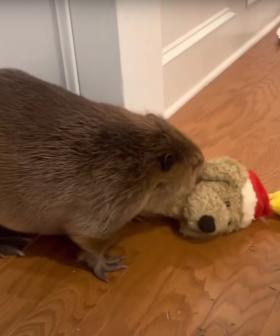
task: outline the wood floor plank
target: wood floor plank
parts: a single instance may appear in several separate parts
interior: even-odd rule
[[[128,336],[223,336],[227,335],[242,336],[254,335],[269,336],[280,336],[280,218],[276,217],[263,222],[259,220],[247,229],[234,234],[206,241],[184,240],[177,235],[169,221],[152,219],[133,223],[124,230],[122,239],[118,248],[128,256],[129,270],[113,274],[108,285],[97,281],[90,272],[78,266],[74,261],[77,250],[69,241],[59,238],[39,238],[27,251],[27,258],[0,259],[0,336],[105,336],[117,335]],[[191,136],[200,144],[208,158],[224,155],[232,155],[257,171],[270,191],[280,189],[280,49],[276,42],[273,31],[185,106],[172,118],[172,122],[185,133]]]
[[[234,235],[207,241],[201,244],[180,239],[164,230],[158,230],[153,233],[147,232],[142,238],[145,243],[145,250],[149,257],[141,254],[134,260],[123,281],[112,291],[103,296],[98,305],[92,309],[83,322],[80,329],[82,335],[112,335],[117,329],[121,335],[165,335],[185,335],[187,330],[189,335],[199,335],[207,331],[207,335],[223,335],[226,331],[238,335],[249,335],[249,331],[257,334],[270,315],[277,293],[280,288],[280,275],[279,252],[273,252],[278,248],[280,241],[279,220],[267,222],[265,229],[262,223],[258,223],[247,230]],[[126,244],[127,248],[140,244],[139,237],[136,242],[132,239]],[[161,244],[155,248],[154,243],[157,239],[157,235],[160,235]],[[268,228],[278,234],[272,237],[267,231]],[[173,251],[166,256],[166,251],[169,247]]]
[[[41,238],[27,252],[27,257],[14,259],[7,264],[5,268],[0,269],[0,278],[1,290],[7,293],[14,301],[19,300],[24,308],[18,307],[14,304],[10,310],[6,311],[4,297],[2,307],[5,312],[1,317],[0,330],[5,330],[5,335],[49,335],[70,335],[77,326],[82,320],[87,311],[97,304],[98,298],[104,294],[109,288],[105,284],[98,282],[88,270],[84,270],[75,262],[76,254],[76,250],[72,244],[61,238]],[[13,324],[6,330],[5,327],[9,322],[12,316]],[[2,302],[0,294],[0,307]]]

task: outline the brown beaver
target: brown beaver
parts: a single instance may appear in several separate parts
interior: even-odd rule
[[[188,186],[192,190],[204,160],[201,151],[194,143],[161,118],[153,115],[138,115],[119,107],[93,102],[57,86],[41,80],[21,71],[12,69],[1,69],[0,74],[0,221],[5,228],[25,233],[48,234],[65,234],[83,249],[82,258],[100,279],[106,279],[106,273],[123,268],[120,258],[111,258],[104,255],[110,238],[124,225],[140,213],[144,207],[162,206],[178,193],[181,185]],[[0,240],[0,254],[17,253],[17,249],[11,247],[9,241],[2,236]]]

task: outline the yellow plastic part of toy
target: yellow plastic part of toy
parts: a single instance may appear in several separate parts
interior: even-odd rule
[[[272,209],[276,214],[280,215],[280,191],[279,191],[269,194],[270,204]]]

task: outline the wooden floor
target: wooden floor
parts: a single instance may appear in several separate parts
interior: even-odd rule
[[[112,275],[109,285],[97,281],[87,270],[79,268],[73,261],[76,253],[75,247],[66,240],[58,238],[38,239],[29,247],[25,258],[0,259],[0,336],[70,336],[74,335],[91,336],[137,335],[142,336],[175,336],[191,335],[196,336],[251,335],[280,336],[280,217],[265,222],[256,222],[248,229],[238,233],[203,242],[183,240],[176,235],[169,223],[150,221],[135,223],[128,228],[119,247],[128,257],[129,269]],[[250,51],[178,113],[171,121],[182,130],[190,135],[200,144],[208,158],[227,154],[239,159],[259,173],[270,191],[280,189],[280,46],[276,43],[274,31]]]

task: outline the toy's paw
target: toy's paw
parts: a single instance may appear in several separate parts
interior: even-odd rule
[[[127,269],[127,265],[123,264],[123,259],[124,261],[125,257],[114,257],[106,255],[103,256],[103,255],[96,258],[96,256],[86,252],[83,252],[80,256],[80,260],[84,261],[92,271],[93,271],[97,278],[103,281],[108,282],[108,276],[107,278],[108,273],[115,272],[120,270]]]

